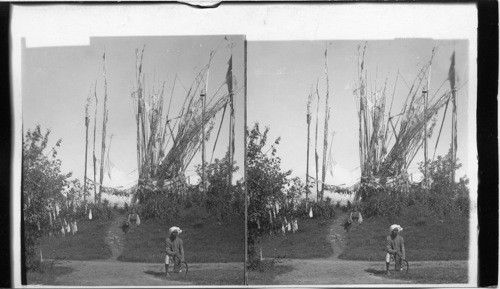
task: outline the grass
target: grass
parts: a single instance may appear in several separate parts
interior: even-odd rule
[[[68,234],[64,237],[60,236],[50,237],[46,236],[42,237],[39,247],[42,251],[43,258],[67,260],[101,260],[108,259],[112,254],[108,245],[106,244],[105,239],[108,233],[107,228],[111,220],[103,221],[94,219],[94,220],[85,219],[78,222],[78,232],[74,235]]]
[[[248,270],[248,278],[250,286],[271,285],[280,285],[276,277],[282,274],[288,273],[294,270],[291,265],[283,265],[282,264],[275,266],[271,267],[262,272],[260,271],[256,271]]]
[[[168,228],[175,225],[180,227],[183,231],[180,237],[183,240],[185,252],[185,258],[188,263],[199,263],[240,262],[244,263],[244,220],[233,219],[220,223],[210,220],[206,220],[194,222],[183,221],[173,222],[165,222],[153,219],[146,220],[138,227],[134,227],[126,234],[126,245],[124,250],[118,260],[122,261],[133,262],[159,263],[164,262],[165,254],[165,239],[167,238]]]
[[[374,217],[366,219],[362,225],[348,234],[347,246],[339,258],[349,260],[364,260],[371,261],[384,260],[385,256],[385,241],[389,233],[388,229],[390,225],[396,223],[401,225],[404,229],[401,234],[405,241],[406,257],[409,261],[438,260],[468,260],[468,246],[469,242],[468,221],[466,218],[444,220],[426,219],[425,224],[415,225],[412,219],[403,217],[396,219]]]
[[[57,265],[57,261],[45,261],[40,264],[39,270],[31,270],[27,272],[27,283],[31,285],[39,284],[48,285],[57,285],[56,278],[59,276],[71,273],[74,269],[67,267]]]
[[[427,267],[425,268],[411,268],[407,275],[397,274],[393,274],[387,277],[393,279],[407,280],[412,281],[417,283],[434,284],[468,283],[468,273],[467,268],[459,267]]]
[[[426,264],[418,264],[410,263],[410,268],[408,274],[406,275],[394,272],[393,264],[391,264],[391,275],[387,276],[384,270],[374,270],[366,271],[385,278],[398,280],[409,281],[413,283],[424,284],[447,284],[468,283],[468,272],[466,264],[439,264],[433,265],[428,263]]]
[[[264,258],[271,258],[280,257],[292,259],[310,259],[327,257],[332,255],[333,251],[331,245],[327,240],[329,225],[331,222],[330,220],[312,219],[298,219],[299,230],[295,233],[288,232],[284,235],[272,236],[267,235],[262,237],[259,244],[260,244]]]

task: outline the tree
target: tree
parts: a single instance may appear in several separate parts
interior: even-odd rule
[[[432,161],[428,161],[428,171],[430,187],[430,191],[434,194],[439,194],[447,197],[453,199],[460,197],[468,196],[469,190],[467,186],[469,182],[468,178],[464,175],[457,183],[454,179],[452,182],[453,168],[456,170],[462,167],[462,165],[457,157],[456,164],[453,163],[452,153],[451,148],[445,156],[438,156],[436,160]],[[423,173],[425,170],[423,162],[419,164],[419,170]]]
[[[436,160],[428,162],[428,176],[430,185],[429,190],[429,195],[427,196],[427,201],[430,208],[441,216],[456,216],[457,213],[466,216],[468,215],[470,203],[468,185],[470,180],[465,176],[461,177],[458,182],[451,178],[455,175],[453,172],[453,168],[457,169],[463,166],[462,165],[457,158],[456,163],[454,163],[451,148],[445,156],[438,156]],[[424,163],[420,163],[419,168],[422,173],[424,170]],[[421,182],[420,186],[424,186],[424,182]]]
[[[228,188],[229,154],[226,154],[222,160],[217,159],[212,163],[205,166],[207,180],[209,184],[207,190],[204,202],[208,212],[220,220],[226,218],[233,210],[232,205],[238,198],[237,194],[242,190],[236,190],[235,186],[231,184],[231,188]],[[198,175],[201,176],[202,172],[202,165],[197,165],[196,170]],[[235,164],[237,163],[233,161],[232,171],[231,174],[235,172],[239,169]]]
[[[247,189],[249,201],[248,206],[248,220],[247,224],[248,236],[248,253],[250,262],[254,261],[257,255],[255,246],[257,239],[262,231],[259,229],[260,225],[265,226],[265,223],[260,224],[260,220],[265,220],[267,216],[267,206],[274,201],[283,200],[287,197],[284,192],[286,186],[289,182],[287,178],[291,173],[291,171],[282,171],[280,167],[281,163],[281,159],[276,154],[276,147],[280,141],[278,137],[269,148],[266,147],[269,128],[267,126],[262,133],[257,122],[251,131],[247,132],[248,139],[247,146]]]
[[[43,231],[49,229],[49,215],[50,206],[56,202],[62,203],[64,199],[63,190],[68,184],[68,179],[72,173],[66,174],[61,173],[61,162],[57,157],[57,148],[59,148],[61,143],[61,139],[56,142],[54,147],[47,151],[50,129],[43,134],[39,125],[37,125],[34,131],[28,130],[23,141],[22,182],[22,191],[24,230],[25,242],[24,241],[26,264],[29,269],[34,263],[36,254],[35,250],[38,240],[41,236]]]

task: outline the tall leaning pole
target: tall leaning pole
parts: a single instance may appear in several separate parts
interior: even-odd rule
[[[306,203],[307,205],[309,194],[310,194],[309,187],[309,158],[310,152],[309,154],[310,148],[310,134],[311,114],[311,108],[312,94],[312,90],[308,98],[307,107],[307,147],[306,168]]]
[[[205,108],[206,92],[204,88],[200,93],[200,97],[202,101],[202,184],[203,192],[206,193],[206,178],[205,157]]]

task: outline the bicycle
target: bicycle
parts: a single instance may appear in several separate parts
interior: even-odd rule
[[[404,274],[405,275],[408,273],[409,269],[409,264],[407,260],[405,259],[403,259],[395,254],[391,254],[391,256],[390,263],[394,263],[394,267],[396,272],[398,271],[398,267],[397,269],[398,264],[397,260],[400,259],[401,264],[400,265],[399,272]]]
[[[177,257],[169,256],[170,260],[170,264],[172,264],[174,265],[171,271],[165,273],[172,273],[179,274],[180,277],[185,278],[187,275],[189,267],[186,261],[182,261]]]

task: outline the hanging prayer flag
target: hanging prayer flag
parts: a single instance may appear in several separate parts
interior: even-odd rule
[[[454,51],[451,58],[451,62],[448,75],[448,79],[450,82],[451,89],[454,90],[455,88],[455,51]]]
[[[226,81],[228,89],[229,94],[231,94],[233,89],[232,84],[233,84],[232,75],[232,54],[228,62],[228,69],[226,75]]]

